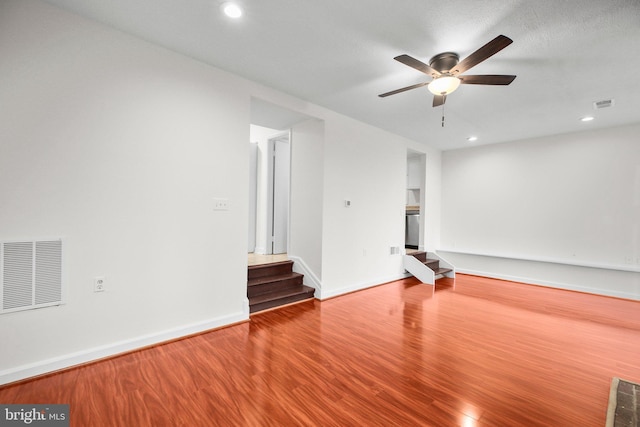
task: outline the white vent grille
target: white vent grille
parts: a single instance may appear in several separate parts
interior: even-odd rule
[[[56,240],[23,241],[1,242],[0,247],[0,313],[25,310],[54,305],[63,304],[62,273],[62,239]]]
[[[594,109],[601,109],[606,108],[613,107],[615,103],[613,99],[609,99],[607,100],[603,100],[597,101],[593,103]]]

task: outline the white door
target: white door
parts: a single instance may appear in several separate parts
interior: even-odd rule
[[[271,234],[272,238],[271,253],[276,254],[286,253],[288,248],[289,206],[290,170],[290,148],[288,134],[286,137],[272,140],[273,144],[273,163],[272,197]]]

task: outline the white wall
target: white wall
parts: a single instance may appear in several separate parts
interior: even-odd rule
[[[404,247],[404,226],[406,187],[406,154],[408,149],[426,154],[425,227],[427,249],[435,248],[439,242],[440,200],[440,151],[389,133],[318,106],[263,86],[253,85],[251,89],[253,97],[265,100],[280,107],[312,117],[324,122],[324,158],[317,160],[323,162],[322,264],[321,277],[321,291],[316,293],[316,297],[323,299],[405,277],[401,256],[388,254],[391,246]],[[344,201],[348,197],[352,202],[351,208],[344,208]]]
[[[324,122],[320,120],[310,120],[293,126],[291,133],[291,161],[290,240],[289,253],[290,257],[300,263],[304,263],[306,270],[305,279],[307,284],[311,284],[315,287],[321,286],[322,270],[323,189],[324,171]]]
[[[423,181],[423,188],[420,194],[422,208],[421,211],[421,234],[420,238],[421,246],[419,249],[432,252],[436,250],[440,245],[441,198],[441,152],[439,151],[414,142],[407,142],[407,148],[411,155],[415,155],[419,153],[425,156],[423,175],[421,178]]]
[[[62,306],[7,314],[0,316],[0,383],[172,337],[246,319],[246,262],[248,178],[247,157],[249,94],[243,81],[204,65],[34,1],[12,0],[0,2],[0,227],[0,240],[63,235],[67,247],[68,303]],[[225,212],[213,212],[213,197],[229,197],[231,208]],[[105,275],[107,292],[93,293],[93,276]]]
[[[420,221],[425,221],[424,226],[424,250],[433,252],[440,246],[441,238],[441,173],[441,152],[437,150],[425,150],[426,156],[426,169],[424,199],[424,214]]]
[[[325,122],[323,148],[314,145],[293,154],[309,159],[319,154],[323,156],[309,166],[306,178],[320,194],[308,195],[322,211],[321,227],[316,211],[309,234],[321,233],[322,241],[296,242],[296,252],[304,255],[322,280],[323,296],[336,295],[404,276],[400,256],[389,256],[389,246],[403,246],[406,148],[415,143],[258,84],[247,81],[34,0],[4,0],[0,8],[0,239],[62,236],[67,240],[68,302],[64,306],[7,314],[0,316],[0,384],[202,330],[248,319],[246,288],[248,201],[248,154],[250,99],[255,97]],[[107,292],[93,293],[93,276],[105,275]],[[229,198],[230,211],[213,211],[213,198]],[[301,127],[297,130],[318,142],[320,134]],[[352,199],[353,207],[343,208],[344,198]]]
[[[322,259],[322,299],[401,277],[403,272],[401,255],[390,255],[390,246],[404,247],[404,227],[406,184],[406,142],[401,138],[345,118],[337,118],[333,121],[326,123],[325,131],[323,236]],[[345,207],[344,200],[351,200],[351,207]]]
[[[441,250],[456,254],[447,256],[459,269],[491,275],[500,275],[569,288],[640,299],[640,147],[637,136],[640,132],[640,125],[635,125],[444,152],[442,156],[442,231]],[[548,263],[564,265],[564,271]],[[522,261],[535,262],[524,268]],[[592,267],[605,270],[595,273]]]

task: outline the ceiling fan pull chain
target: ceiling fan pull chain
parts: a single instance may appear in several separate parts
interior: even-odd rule
[[[442,107],[442,116],[441,127],[445,127],[445,113],[444,108],[445,110],[445,105],[443,102]]]

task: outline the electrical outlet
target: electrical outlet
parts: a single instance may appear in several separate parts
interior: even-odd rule
[[[94,278],[94,292],[101,292],[105,291],[105,285],[106,285],[104,276],[99,276]]]
[[[214,198],[214,210],[219,211],[227,211],[229,208],[229,199],[225,198]]]

